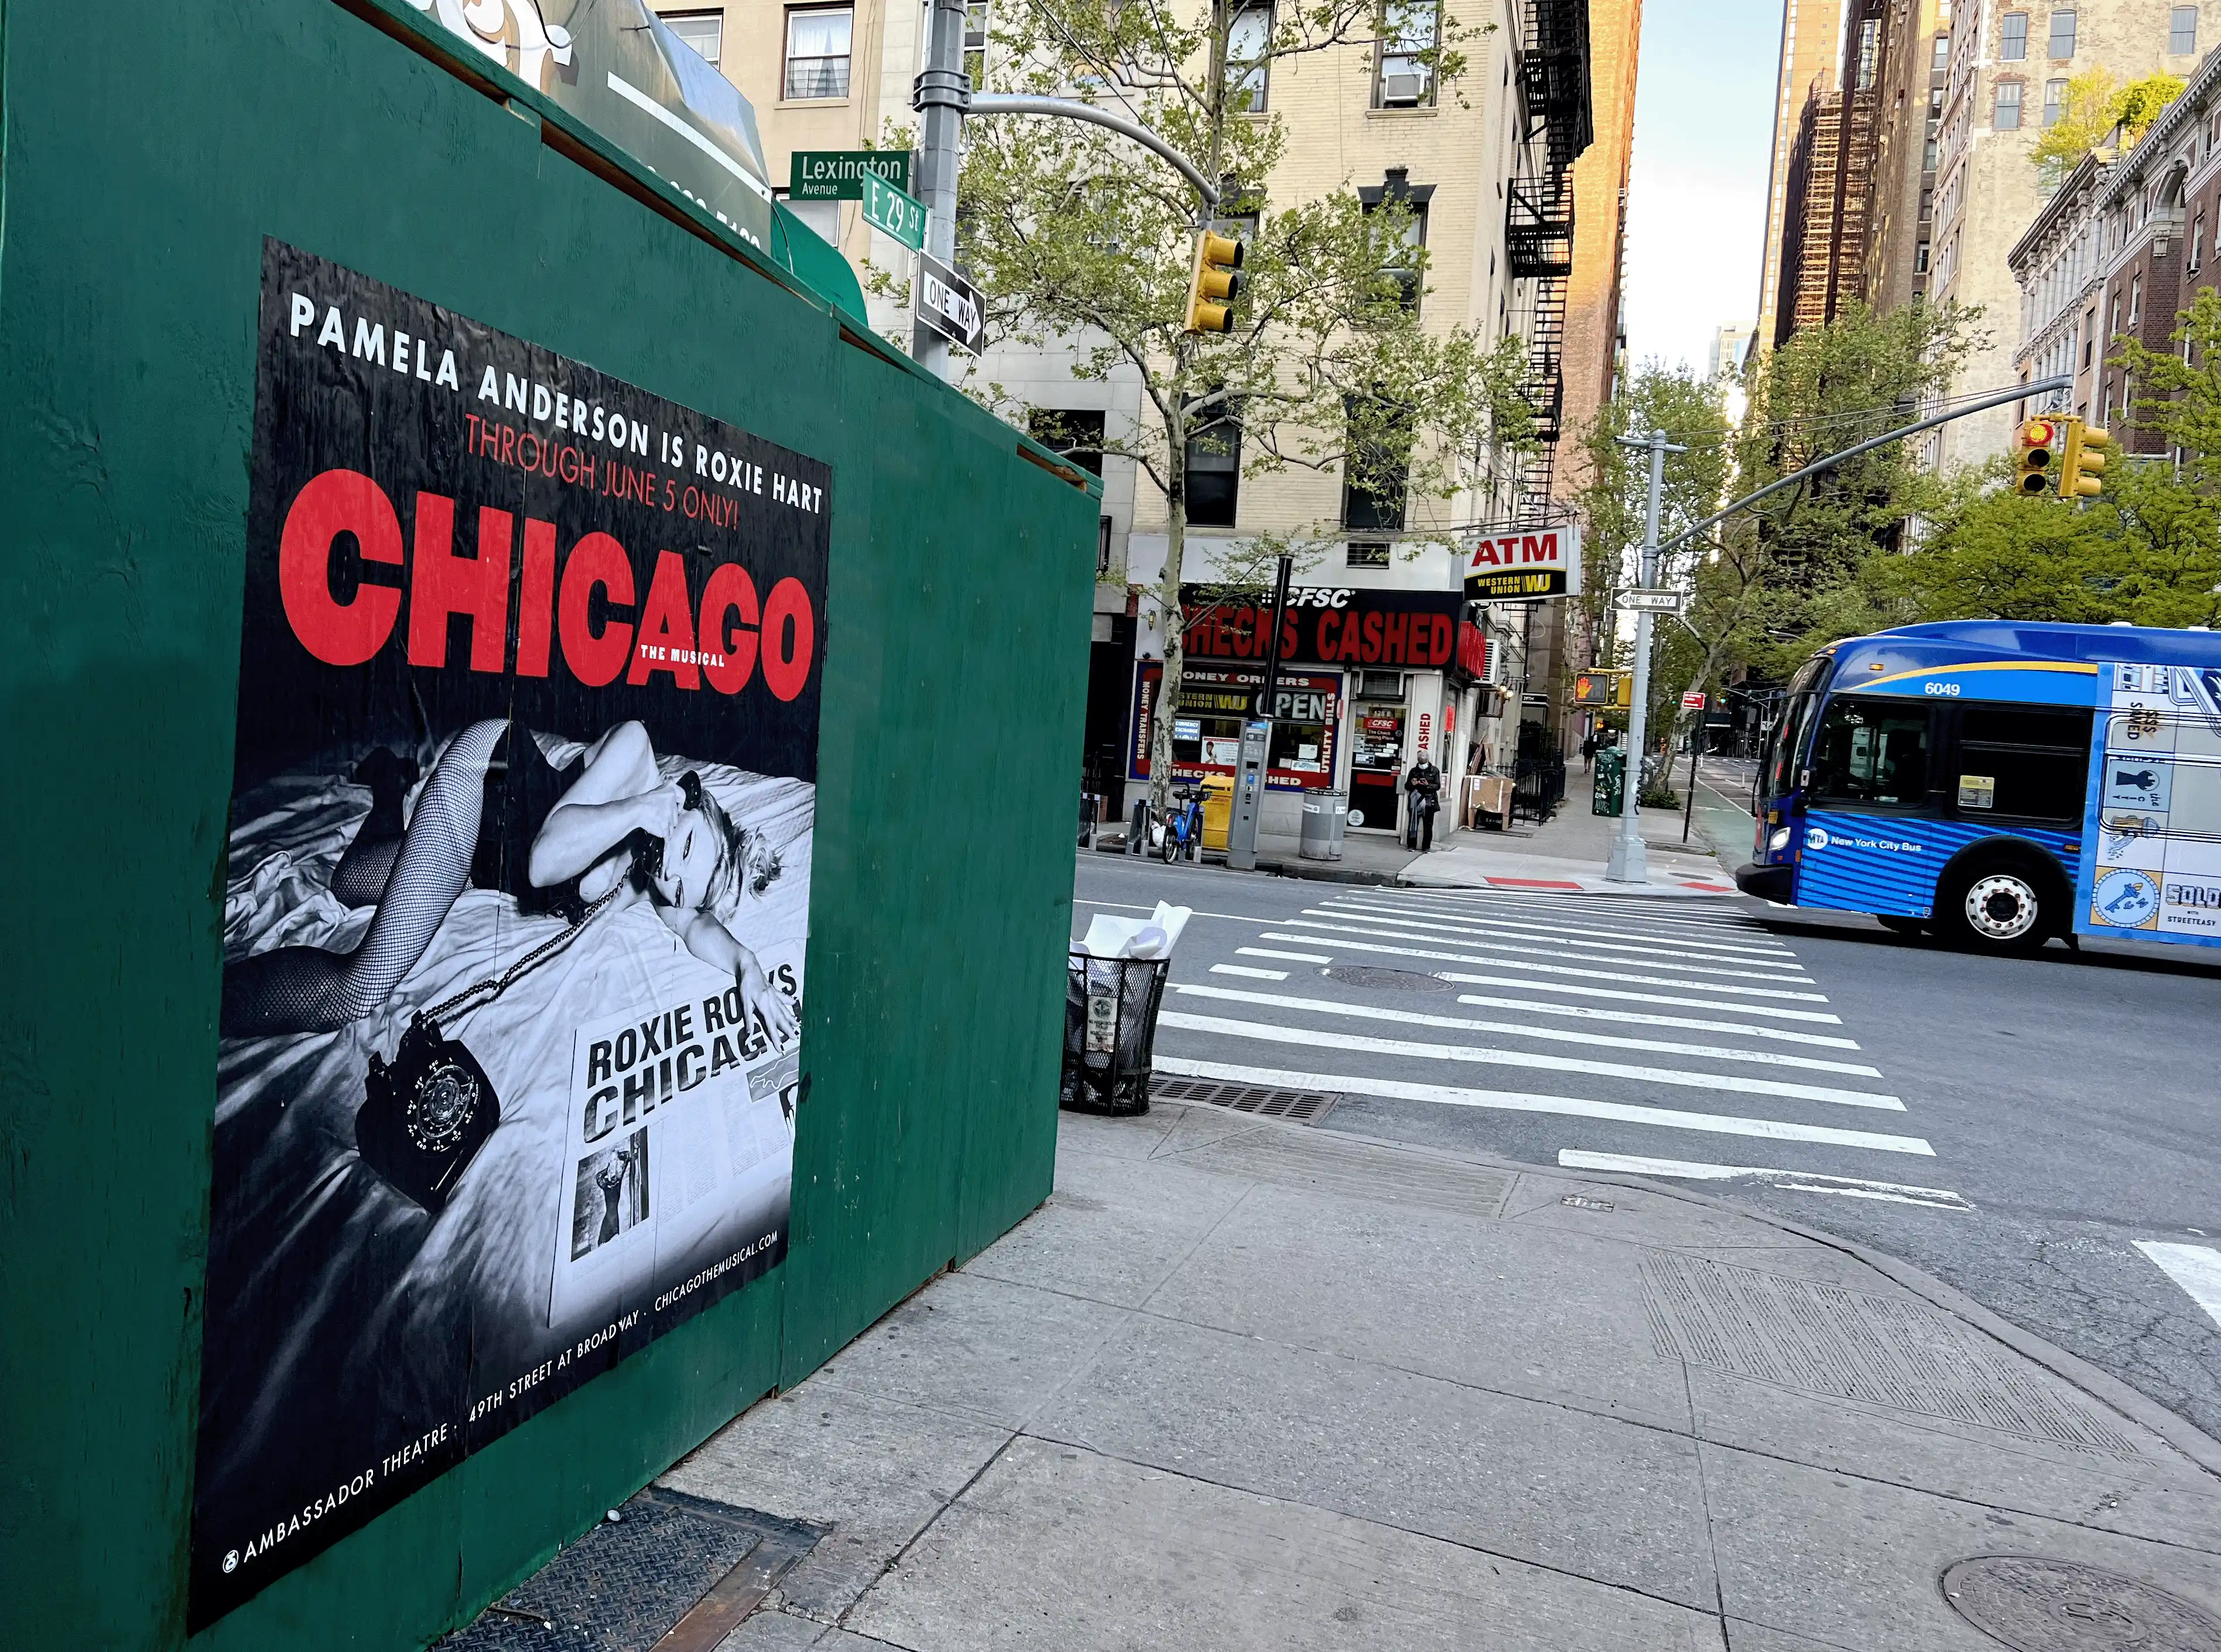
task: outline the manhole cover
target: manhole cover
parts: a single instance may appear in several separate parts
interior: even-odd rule
[[[1450,984],[1424,973],[1358,966],[1334,965],[1322,970],[1323,976],[1342,984],[1374,989],[1442,992],[1452,991]]]
[[[2149,1584],[2071,1562],[2018,1556],[1978,1556],[1957,1561],[1944,1572],[1941,1584],[1948,1603],[1971,1624],[2017,1652],[2221,1652],[2221,1624],[2199,1608]]]
[[[820,1535],[806,1525],[673,1491],[650,1488],[626,1502],[617,1522],[597,1524],[467,1626],[437,1643],[435,1652],[683,1652],[716,1646]]]
[[[1336,1097],[1323,1093],[1193,1079],[1158,1078],[1151,1084],[1152,1098],[1216,1106],[1245,1113],[1314,1123],[1334,1106]]]

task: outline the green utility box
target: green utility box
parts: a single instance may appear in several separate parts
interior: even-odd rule
[[[1624,806],[1625,760],[1624,751],[1617,746],[1598,749],[1594,760],[1592,797],[1592,811],[1594,815],[1616,817],[1622,814]]]
[[[413,1649],[466,1618],[753,1401],[802,1378],[928,1278],[1002,1235],[1051,1188],[1071,888],[1070,796],[1004,778],[1065,773],[1080,736],[1098,498],[1088,479],[915,366],[856,317],[853,285],[761,248],[776,218],[669,182],[566,102],[587,92],[677,156],[754,141],[730,88],[692,90],[639,0],[497,0],[465,10],[447,0],[121,0],[90,36],[81,6],[16,0],[0,16],[5,241],[0,247],[0,681],[9,785],[0,848],[19,873],[0,911],[0,1476],[9,1507],[0,1575],[11,1647]],[[943,798],[993,794],[1003,814],[992,857],[956,852],[935,823]]]

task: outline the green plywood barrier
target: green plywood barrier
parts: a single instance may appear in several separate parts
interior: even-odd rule
[[[413,0],[216,0],[182,9],[123,0],[89,41],[81,7],[14,0],[0,14],[0,698],[9,779],[0,848],[17,873],[0,913],[0,1577],[10,1644],[124,1648],[413,1648],[452,1627],[760,1395],[798,1380],[939,1267],[977,1252],[1049,1190],[1070,881],[1068,759],[1079,735],[1097,502],[1036,447],[910,366],[530,88],[441,47]],[[276,667],[255,627],[277,530],[250,535],[250,513],[296,497],[276,452],[316,466],[319,432],[271,410],[291,372],[316,425],[319,320],[286,333],[288,293],[313,278],[440,310],[423,338],[458,337],[459,378],[483,355],[594,378],[597,394],[829,479],[823,530],[748,500],[744,551],[797,570],[823,617],[810,689],[775,704],[753,685],[729,701],[749,729],[788,729],[816,791],[806,859],[807,979],[784,1260],[505,1431],[490,1429],[460,1458],[320,1551],[295,1537],[262,1586],[187,1633],[203,1376],[238,1353],[203,1344],[207,1323],[250,1340],[289,1331],[210,1300],[212,1205],[237,1204],[238,1164],[311,1118],[311,1106],[271,1107],[266,1129],[212,1120],[247,1061],[218,1019],[240,1013],[240,810],[248,783],[291,784],[241,698]],[[571,660],[542,680],[518,666],[476,683],[460,664],[479,622],[457,619],[448,676],[382,679],[444,736],[499,689],[516,729],[539,705],[560,723]],[[351,1141],[321,1147],[367,1252],[400,1232],[435,1255],[437,1193],[365,1195]],[[308,691],[254,715],[293,728],[293,755],[347,744],[347,718]],[[451,1192],[460,1205],[516,1138],[519,1084],[490,1056],[500,1123]],[[610,1184],[604,1218],[622,1238],[650,1186],[637,1164]],[[323,1206],[310,1200],[263,1226],[278,1273]],[[478,888],[453,910],[495,915],[487,956],[510,961],[509,895]],[[340,540],[329,592],[343,604],[384,579]],[[428,359],[374,425],[399,427],[438,393]],[[523,660],[535,541],[526,520],[511,596]],[[427,491],[385,478],[421,559]],[[670,904],[635,858],[634,921]],[[418,1380],[399,1371],[341,1374],[379,1396]],[[683,557],[694,581],[723,555],[708,535]],[[343,1027],[311,1052],[394,1042]],[[456,543],[485,548],[484,519],[458,508]],[[435,442],[415,458],[435,479],[461,463]],[[671,682],[651,674],[638,713],[653,723]],[[481,1325],[456,1358],[491,1361]],[[586,632],[616,610],[588,595]]]

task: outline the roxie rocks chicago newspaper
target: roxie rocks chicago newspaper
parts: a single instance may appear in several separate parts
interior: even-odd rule
[[[832,486],[823,464],[310,253],[265,243],[230,834],[210,1258],[191,1554],[191,1624],[203,1626],[517,1423],[782,1261],[797,1120]]]

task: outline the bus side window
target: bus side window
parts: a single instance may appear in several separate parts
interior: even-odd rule
[[[1837,697],[1827,704],[1813,748],[1813,799],[1911,808],[1924,803],[1928,786],[1929,707],[1883,699]]]
[[[2024,706],[1968,704],[1962,707],[1956,793],[1960,810],[2056,822],[2080,821],[2084,816],[2093,714],[2084,710]]]

